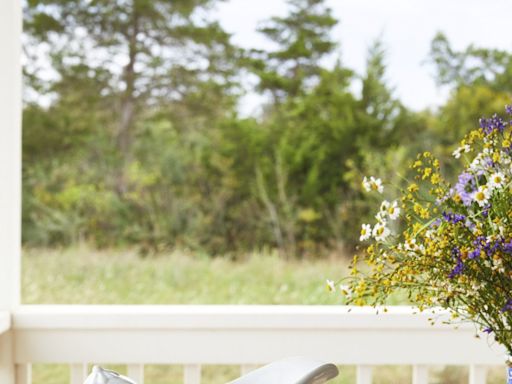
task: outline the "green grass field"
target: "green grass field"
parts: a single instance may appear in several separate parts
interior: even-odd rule
[[[240,261],[175,252],[154,257],[140,258],[134,251],[96,251],[84,247],[60,250],[25,249],[23,254],[22,299],[24,304],[314,304],[340,304],[340,297],[326,291],[325,278],[336,280],[347,273],[347,262],[341,259],[295,261],[286,261],[273,254],[248,255]],[[34,365],[33,384],[69,384],[69,371],[66,365]],[[146,384],[173,384],[182,382],[182,366],[147,366],[145,372]],[[411,382],[411,367],[380,367],[375,370],[374,384],[403,384]],[[455,367],[437,367],[432,369],[431,383],[454,384],[467,383],[467,369]],[[203,371],[203,384],[221,384],[238,377],[239,367],[219,366],[204,366]],[[342,366],[340,376],[332,384],[347,384],[355,382],[355,367]],[[489,383],[501,383],[505,381],[502,367],[489,373]],[[108,366],[124,373],[125,366]],[[402,298],[396,298],[389,304],[398,304]]]
[[[210,258],[176,252],[156,257],[141,258],[133,251],[92,251],[86,248],[77,249],[51,250],[32,249],[24,251],[22,296],[24,304],[234,304],[340,304],[340,297],[326,291],[325,280],[329,278],[335,280],[347,273],[346,262],[342,260],[320,261],[285,261],[274,255],[248,255],[243,262],[234,262],[225,258]]]

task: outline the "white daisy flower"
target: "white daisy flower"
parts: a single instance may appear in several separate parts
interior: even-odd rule
[[[352,291],[348,285],[344,285],[340,284],[339,286],[340,292],[348,298],[352,297]]]
[[[386,200],[383,200],[380,207],[380,211],[382,212],[386,212],[387,210],[390,206],[390,202]]]
[[[503,186],[505,182],[505,176],[500,172],[496,172],[490,176],[488,184],[491,189],[499,188]]]
[[[473,193],[473,200],[478,203],[481,207],[485,205],[487,203],[490,196],[490,191],[486,184],[484,185],[479,187],[477,191]]]
[[[386,212],[384,211],[379,211],[375,216],[376,220],[380,223],[386,223]]]
[[[473,174],[480,170],[485,170],[485,164],[484,157],[483,153],[479,153],[473,160],[470,165],[469,168],[470,172],[471,170]]]
[[[461,151],[461,147],[458,148],[452,152],[453,157],[457,159],[459,159],[461,155],[462,149]]]
[[[379,222],[384,222],[386,221],[387,211],[390,205],[390,203],[386,200],[382,201],[382,202],[378,212],[375,217]]]
[[[367,240],[371,237],[372,231],[370,224],[363,224],[361,228],[360,235],[360,241],[364,241]]]
[[[500,153],[500,160],[501,164],[505,165],[509,165],[512,161],[509,155],[506,153],[502,151]]]
[[[385,223],[377,223],[373,229],[372,234],[374,238],[378,241],[384,241],[390,234],[390,230],[385,225]]]
[[[380,193],[383,193],[383,186],[382,182],[380,178],[374,179],[376,178],[373,178],[372,189],[375,190]]]
[[[372,176],[370,178],[364,177],[362,184],[366,192],[377,191],[380,193],[384,192],[383,191],[383,187],[382,182],[380,178],[376,178]]]
[[[480,156],[476,156],[478,157],[475,157],[469,166],[469,170],[473,171],[473,172],[477,170],[479,168],[480,162]]]
[[[326,282],[326,287],[328,291],[333,292],[336,290],[335,284],[334,281],[327,279]]]
[[[404,245],[404,249],[408,251],[414,251],[418,250],[418,246],[416,243],[416,239],[414,238],[407,240]]]
[[[400,209],[396,200],[391,203],[387,209],[387,213],[389,217],[391,220],[395,220],[399,217],[400,211]]]
[[[466,144],[458,148],[454,151],[453,151],[452,155],[457,159],[459,159],[462,153],[468,153],[470,150],[471,149],[469,145]]]
[[[362,184],[363,188],[366,192],[370,192],[371,191],[371,187],[370,180],[365,176],[363,179]]]

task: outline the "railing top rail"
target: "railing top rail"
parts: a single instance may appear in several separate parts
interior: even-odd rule
[[[192,313],[196,314],[213,313],[247,314],[286,313],[304,314],[305,313],[340,313],[369,314],[375,314],[377,310],[382,314],[385,307],[387,311],[386,314],[413,314],[418,312],[418,308],[413,306],[395,305],[383,307],[359,306],[329,305],[215,305],[141,305],[137,304],[133,305],[112,305],[108,304],[94,305],[65,304],[53,305],[40,304],[30,305],[19,305],[16,312],[23,313],[40,313],[48,310],[57,313],[82,313],[85,311],[89,312],[104,313],[106,310],[111,312],[124,313],[131,312],[136,309],[150,313]],[[437,308],[436,311],[445,311]]]
[[[387,311],[370,307],[324,306],[238,305],[121,305],[32,305],[19,307],[13,313],[13,328],[18,329],[148,329],[295,329],[314,329],[318,330],[349,329],[402,329],[431,330],[433,327],[438,330],[453,330],[442,322],[448,319],[447,311],[433,310],[421,312],[412,307],[398,306],[387,307]],[[474,327],[468,324],[461,324],[462,329],[474,330]],[[429,319],[436,318],[436,324],[431,326]]]
[[[5,311],[0,311],[0,334],[1,334],[9,330],[11,326],[11,316],[9,312]]]
[[[15,361],[22,364],[31,362],[76,364],[89,361],[136,364],[262,364],[287,356],[302,355],[313,355],[326,360],[347,364],[494,364],[503,362],[503,350],[488,347],[493,342],[484,336],[479,340],[474,338],[475,328],[469,324],[455,330],[453,326],[442,324],[448,313],[442,312],[437,325],[431,326],[428,319],[433,316],[430,312],[418,313],[411,307],[389,307],[387,312],[376,315],[376,308],[352,308],[340,306],[96,306],[56,306],[39,305],[18,307],[12,315],[15,340]]]
[[[312,354],[326,360],[348,364],[494,364],[503,362],[503,351],[489,348],[488,339],[475,340],[475,328],[468,324],[455,330],[453,326],[442,324],[441,318],[436,326],[431,326],[428,320],[432,313],[425,312],[414,315],[416,311],[410,307],[389,307],[387,311],[375,316],[376,308],[354,308],[339,306],[172,306],[152,305],[114,306],[107,305],[93,306],[57,306],[38,305],[18,307],[13,313],[13,327],[16,339],[15,358],[17,362],[78,363],[92,360],[116,363],[143,364],[251,364],[268,362],[287,356]],[[440,317],[448,315],[443,311]]]

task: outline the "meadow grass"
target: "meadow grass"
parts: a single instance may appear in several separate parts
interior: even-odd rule
[[[204,255],[181,252],[171,252],[157,256],[141,258],[134,250],[112,250],[98,251],[85,247],[63,249],[23,249],[22,300],[24,304],[275,304],[334,305],[342,303],[340,296],[327,292],[325,282],[326,278],[336,280],[348,273],[348,262],[342,258],[286,261],[273,253],[248,254],[237,261],[223,257],[210,258]],[[36,364],[33,368],[33,384],[69,384],[69,368],[64,365],[44,365]],[[183,370],[181,366],[166,366],[148,365],[145,370],[145,384],[173,384],[182,382]],[[405,384],[411,382],[411,367],[375,367],[374,384]],[[203,384],[222,384],[239,376],[239,367],[227,366],[203,366]],[[432,367],[431,383],[456,384],[467,383],[467,369],[455,367]],[[355,366],[340,366],[340,376],[330,383],[337,384],[355,383]],[[488,383],[500,383],[504,381],[501,367],[490,372]],[[109,365],[104,362],[95,362],[124,373],[127,367]],[[404,304],[404,296],[396,296],[389,304]]]
[[[329,278],[335,280],[347,273],[347,261],[341,260],[286,261],[274,254],[248,254],[242,262],[220,257],[213,258],[177,252],[152,257],[140,258],[135,251],[92,251],[86,247],[60,250],[25,249],[23,255],[23,274],[22,299],[25,304],[305,304],[340,304],[340,296],[327,293],[325,280]]]

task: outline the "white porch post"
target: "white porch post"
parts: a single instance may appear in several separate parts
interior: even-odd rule
[[[20,272],[21,204],[21,49],[20,45],[22,25],[21,0],[0,0],[0,7],[0,311],[4,310],[10,311],[18,305],[20,300]],[[15,372],[13,358],[13,351],[12,334],[8,332],[0,336],[0,384],[15,384]]]

